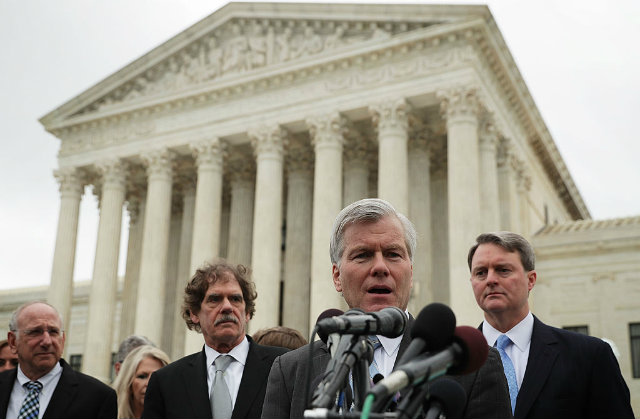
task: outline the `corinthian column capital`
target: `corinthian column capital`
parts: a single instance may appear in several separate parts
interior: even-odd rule
[[[176,154],[172,151],[165,148],[156,150],[152,150],[141,155],[141,158],[147,169],[147,175],[150,177],[171,177],[173,173],[173,165]]]
[[[283,157],[284,153],[284,149],[287,143],[287,131],[278,125],[264,125],[251,130],[248,132],[255,155],[258,157],[265,154],[273,154],[279,157]]]
[[[85,173],[74,167],[64,167],[66,168],[61,168],[54,171],[54,176],[58,182],[61,195],[65,196],[67,195],[79,198],[83,193],[85,184],[88,182]]]
[[[127,183],[127,175],[129,168],[127,163],[117,158],[112,158],[110,159],[104,159],[96,164],[96,168],[102,179],[102,186],[103,190],[107,188],[114,188],[126,190]]]
[[[460,86],[441,90],[437,92],[437,97],[441,99],[440,110],[442,117],[448,120],[459,118],[466,118],[470,117],[477,118],[481,109],[479,97],[475,88],[466,86]]]
[[[306,124],[309,129],[313,146],[337,145],[344,145],[344,134],[347,123],[347,119],[343,117],[336,111],[318,115],[314,115],[306,118]]]
[[[373,124],[380,130],[383,130],[392,128],[401,129],[405,132],[408,128],[410,107],[405,98],[390,98],[371,104],[369,107],[369,111],[372,117]]]
[[[193,155],[196,160],[196,164],[198,167],[207,166],[221,166],[226,149],[226,143],[217,137],[214,137],[209,139],[200,141],[190,145]]]

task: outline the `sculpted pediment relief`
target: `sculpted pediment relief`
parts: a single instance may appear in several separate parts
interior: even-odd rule
[[[398,34],[434,25],[439,22],[374,22],[247,19],[234,18],[146,70],[135,78],[126,82],[75,114],[80,115],[108,109],[140,98],[173,93],[216,80],[221,80],[251,71],[307,58],[319,54],[329,53],[361,43],[386,40]]]

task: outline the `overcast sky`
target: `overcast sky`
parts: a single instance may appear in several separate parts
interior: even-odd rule
[[[53,177],[60,141],[44,131],[37,119],[216,10],[227,2],[208,0],[0,0],[0,180],[0,289],[49,284],[59,207],[58,186]],[[640,0],[556,0],[497,0],[487,2],[536,103],[594,219],[640,215],[640,46]],[[87,188],[81,207],[75,280],[89,279],[92,275],[97,229],[96,201]]]

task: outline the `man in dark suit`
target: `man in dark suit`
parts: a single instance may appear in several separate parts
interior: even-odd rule
[[[481,328],[488,342],[499,347],[510,389],[514,418],[633,418],[629,390],[621,374],[618,363],[609,345],[600,339],[548,326],[531,314],[528,303],[528,297],[536,282],[535,257],[532,247],[522,236],[509,232],[482,233],[468,253],[468,263],[471,273],[471,283],[477,302],[486,315]]]
[[[35,417],[39,415],[45,419],[60,418],[115,418],[117,414],[116,394],[114,390],[96,379],[73,370],[61,357],[64,348],[65,338],[60,315],[54,307],[46,303],[34,301],[23,304],[14,312],[9,325],[8,341],[12,349],[18,354],[18,368],[0,373],[0,416],[8,418]]]
[[[266,380],[274,359],[287,349],[258,345],[245,335],[246,323],[254,316],[257,293],[245,267],[220,262],[198,269],[186,288],[182,313],[189,329],[203,333],[205,344],[202,351],[185,357],[155,372],[151,377],[146,391],[143,418],[260,418],[266,387]]]
[[[334,288],[342,294],[350,308],[359,308],[367,312],[378,311],[386,307],[394,306],[406,311],[412,286],[412,260],[416,244],[416,232],[411,222],[403,215],[397,212],[388,202],[378,199],[364,199],[352,204],[341,211],[334,224],[330,245]],[[277,358],[271,370],[262,415],[264,419],[285,418],[301,418],[306,407],[304,393],[307,368],[308,345]],[[492,350],[486,363],[478,372],[457,378],[468,394],[463,417],[476,418],[511,418],[506,382],[497,352]],[[391,372],[396,361],[406,349],[411,339],[409,334],[414,320],[410,317],[403,336],[394,339],[377,336],[382,346],[374,350],[374,361],[379,372],[386,377]],[[312,392],[331,357],[324,342],[313,342],[313,358],[311,377],[315,378],[310,388]]]

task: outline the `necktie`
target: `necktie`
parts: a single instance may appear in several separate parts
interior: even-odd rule
[[[376,376],[375,375],[380,373],[379,370],[377,363],[375,360],[375,355],[369,367],[370,376],[372,379]],[[376,335],[371,335],[366,338],[370,341],[373,347],[374,352],[374,354],[377,349],[382,347],[382,345]]]
[[[514,414],[518,392],[518,387],[515,370],[512,361],[505,351],[505,348],[512,343],[511,339],[505,334],[499,336],[496,343],[496,347],[500,355],[503,365],[505,375],[507,379],[512,409],[512,413]]]
[[[29,382],[24,384],[24,385],[28,391],[28,393],[23,402],[19,412],[18,419],[34,419],[38,418],[39,410],[39,395],[43,387],[41,383],[37,381],[29,381]]]
[[[232,409],[233,411],[231,398],[229,390],[224,378],[224,373],[230,363],[234,360],[232,356],[224,355],[220,355],[214,360],[215,374],[214,381],[211,392],[210,399],[212,407],[213,419],[231,419]]]

